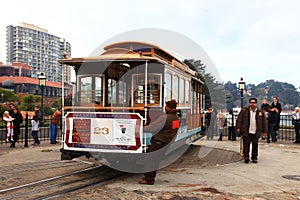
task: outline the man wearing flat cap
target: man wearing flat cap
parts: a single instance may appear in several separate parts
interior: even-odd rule
[[[156,151],[163,148],[164,147],[168,144],[175,138],[178,131],[179,126],[180,122],[178,117],[177,114],[177,104],[176,100],[171,100],[167,102],[166,101],[165,110],[166,113],[162,115],[154,121],[149,124],[149,125],[144,127],[144,132],[149,132],[153,134],[149,148],[147,149],[147,153]],[[137,183],[142,184],[153,185],[155,181],[156,173],[156,169],[155,171],[151,171],[144,173],[144,177]],[[156,155],[160,155],[160,158],[157,158],[146,164],[149,165],[157,164],[158,166],[159,161],[163,158],[165,150],[160,150],[160,154],[156,154]]]
[[[249,106],[243,108],[240,112],[236,121],[236,129],[238,133],[242,136],[243,140],[243,149],[244,161],[245,163],[249,163],[250,159],[249,154],[250,148],[250,144],[252,144],[251,159],[253,163],[257,163],[258,151],[258,142],[261,135],[268,132],[268,126],[267,121],[265,115],[262,110],[256,107],[257,103],[257,99],[255,98],[250,98],[249,101]]]

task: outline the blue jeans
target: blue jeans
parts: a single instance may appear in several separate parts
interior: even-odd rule
[[[272,142],[276,142],[277,141],[276,136],[275,128],[276,124],[274,123],[269,123],[268,126],[268,141],[270,141],[270,135],[272,139]]]
[[[222,140],[223,133],[223,129],[219,130],[221,129],[218,130],[219,138],[218,140]]]
[[[52,143],[56,142],[57,130],[57,125],[56,124],[52,124],[51,122],[50,127],[50,142]]]
[[[32,136],[34,139],[34,143],[36,144],[40,144],[40,142],[38,136],[38,131],[32,131]]]

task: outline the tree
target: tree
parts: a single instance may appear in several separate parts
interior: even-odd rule
[[[19,100],[19,96],[13,92],[2,88],[0,88],[1,102],[1,103],[10,102],[18,102]]]
[[[270,104],[273,100],[273,97],[277,97],[283,108],[284,109],[292,109],[295,107],[300,105],[300,98],[299,93],[298,93],[296,88],[291,84],[283,82],[280,82],[272,80],[268,80],[265,82],[263,82],[257,85],[251,84],[247,84],[245,89],[249,92],[245,95],[245,101],[247,101],[249,97],[254,97],[258,99],[258,107],[261,104],[263,99],[267,99],[267,100]],[[227,109],[229,109],[228,105],[239,106],[238,99],[239,95],[238,90],[231,82],[225,83],[226,93],[229,97],[227,101]]]
[[[56,108],[62,107],[62,98],[60,97],[58,98],[57,98],[52,102],[51,107]]]
[[[191,69],[197,71],[199,79],[204,82],[203,89],[203,91],[202,91],[205,96],[205,103],[204,107],[206,108],[210,107],[214,107],[217,109],[221,108],[225,108],[225,98],[226,100],[224,86],[222,83],[218,83],[216,80],[215,76],[211,74],[206,72],[206,67],[208,67],[204,65],[201,60],[195,60],[191,59],[189,60],[185,60],[184,63],[188,65]]]
[[[20,108],[21,110],[32,111],[34,110],[34,108],[36,101],[36,95],[28,94],[29,95],[24,95],[22,101]]]
[[[240,97],[240,92],[238,88],[237,89],[237,84],[233,83],[229,81],[225,84],[226,96],[226,106],[227,110],[229,110],[237,106],[237,104],[236,102],[240,99],[237,97]]]

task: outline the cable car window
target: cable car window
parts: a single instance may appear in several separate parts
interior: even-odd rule
[[[190,103],[190,82],[188,81],[186,81],[185,88],[185,104],[189,105]]]
[[[95,103],[100,104],[104,103],[103,102],[102,95],[103,97],[102,92],[102,77],[95,77],[95,96],[94,100],[95,98]]]
[[[103,78],[98,76],[79,76],[79,83],[78,100],[80,104],[88,104],[95,103],[101,105],[103,105]]]
[[[164,89],[165,93],[165,101],[167,101],[171,100],[171,85],[172,77],[170,73],[166,73],[165,76],[165,91]]]
[[[119,85],[118,91],[119,91],[118,95],[119,99],[118,97],[119,104],[126,105],[127,95],[126,90],[126,86],[127,88],[126,82],[122,81],[118,81],[118,87]]]
[[[145,105],[146,102],[148,106],[149,105],[160,105],[161,95],[161,74],[155,74],[149,73],[147,76],[147,85],[145,85],[145,75],[143,74],[133,75],[133,99],[134,105],[138,106]]]
[[[91,103],[92,93],[92,77],[83,77],[81,78],[80,79],[80,85],[79,98],[79,102],[82,103]]]
[[[133,75],[133,92],[134,90],[133,99],[134,105],[140,104],[144,104],[145,92],[145,76],[144,74],[140,74],[138,75]]]
[[[179,82],[179,77],[177,76],[173,76],[172,89],[172,99],[175,99],[178,103],[179,89],[179,84],[178,86]]]
[[[179,99],[179,104],[183,105],[185,102],[184,98],[185,100],[185,90],[184,92],[185,88],[185,84],[184,86],[185,82],[183,78],[180,78],[180,87],[179,94],[180,92]]]
[[[116,86],[117,85],[115,80],[113,79],[108,79],[108,104],[113,105],[111,104],[116,104],[117,102]]]
[[[161,79],[161,75],[159,74],[148,74],[147,81],[147,104],[154,105],[154,104],[159,105],[160,105],[160,93]]]

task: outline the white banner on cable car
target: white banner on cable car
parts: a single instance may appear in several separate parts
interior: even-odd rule
[[[111,118],[92,118],[72,117],[68,117],[69,123],[66,127],[69,131],[70,135],[68,141],[70,143],[94,144],[107,145],[125,145],[136,146],[136,131],[138,120],[136,119],[131,119],[125,118],[127,119]],[[114,117],[113,115],[109,117]]]
[[[136,119],[101,119],[93,118],[89,119],[91,124],[90,127],[90,140],[88,143],[92,144],[111,145],[131,145],[136,146],[135,135],[136,123]],[[70,118],[70,132],[71,134],[69,138],[69,143],[78,143],[78,141],[81,141],[80,136],[84,132],[81,130],[76,130],[76,133],[73,128],[74,124],[73,118]],[[79,138],[75,139],[78,133]],[[85,139],[86,142],[89,139]]]

